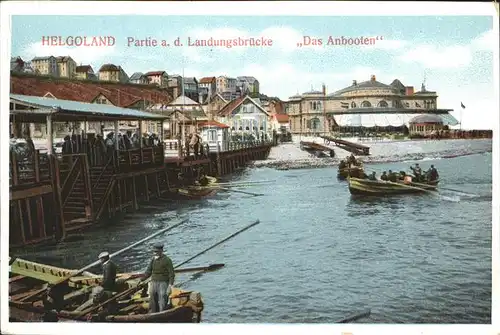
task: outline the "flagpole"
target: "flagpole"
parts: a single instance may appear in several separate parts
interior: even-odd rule
[[[181,110],[183,122],[182,135],[182,145],[185,145],[185,140],[186,136],[185,131],[186,133],[185,126],[185,117],[184,112],[185,102],[185,98],[184,79],[184,56],[183,59],[183,66],[182,70],[181,87],[182,96],[183,101],[182,105]]]
[[[462,130],[462,116],[463,114],[462,115],[464,108],[465,110],[465,107],[462,101],[461,103],[460,118],[460,130]]]

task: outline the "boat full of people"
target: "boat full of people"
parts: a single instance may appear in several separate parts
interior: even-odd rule
[[[364,172],[364,168],[362,163],[359,159],[358,161],[352,153],[350,156],[343,160],[341,160],[339,164],[337,177],[340,179],[347,179],[348,177],[359,178],[364,178],[365,173]]]
[[[369,195],[380,196],[400,194],[406,194],[423,193],[431,191],[436,191],[439,181],[439,173],[433,164],[426,173],[422,173],[422,169],[418,164],[409,168],[413,171],[413,174],[407,174],[405,171],[395,172],[391,170],[383,172],[379,179],[374,171],[369,175],[365,175],[361,178],[352,177],[348,179],[349,185],[349,190],[352,195]]]

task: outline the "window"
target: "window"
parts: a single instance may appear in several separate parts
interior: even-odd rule
[[[213,142],[217,141],[217,130],[209,130],[208,133],[208,140],[209,142]]]
[[[314,118],[309,121],[310,122],[310,126],[308,128],[315,130],[320,128],[320,120],[318,118]]]
[[[385,108],[389,107],[387,102],[383,100],[378,103],[378,107]]]
[[[361,105],[361,107],[366,108],[370,107],[372,106],[370,102],[368,101],[363,101]]]
[[[310,104],[310,109],[315,110],[321,110],[321,102],[319,101],[311,101]]]
[[[351,104],[351,108],[355,108],[357,106],[355,102],[353,101]]]

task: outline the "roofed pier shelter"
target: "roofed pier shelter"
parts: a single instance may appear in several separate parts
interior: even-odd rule
[[[165,116],[107,105],[86,103],[48,98],[10,94],[10,115],[11,129],[18,134],[23,125],[37,123],[46,124],[46,149],[36,149],[27,131],[23,136],[26,140],[24,148],[11,139],[10,163],[10,247],[38,243],[43,241],[63,238],[69,231],[82,228],[97,221],[106,214],[110,217],[129,207],[138,208],[138,201],[142,199],[149,200],[149,196],[160,196],[163,187],[167,187],[163,145],[161,141],[155,142],[139,137],[137,148],[122,148],[116,136],[119,132],[119,121],[139,121],[138,137],[142,133],[142,121],[157,122],[161,124],[159,129],[163,129]],[[84,129],[81,133],[66,137],[62,153],[56,153],[53,141],[53,125],[58,122],[66,123],[111,122],[115,125],[114,142],[108,141],[107,147],[101,134],[87,134]]]

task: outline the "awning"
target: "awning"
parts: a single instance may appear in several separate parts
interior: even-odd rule
[[[416,115],[410,114],[384,114],[380,113],[374,114],[352,114],[336,115],[334,116],[335,120],[339,126],[344,127],[384,127],[392,126],[395,127],[400,127],[404,125],[408,125],[409,121]],[[451,114],[445,113],[447,114],[439,114],[443,121],[443,125],[455,125],[459,123]]]
[[[455,126],[459,124],[459,122],[453,115],[449,114],[444,114],[439,116],[442,118],[443,122],[444,125]]]
[[[408,121],[414,116],[407,114],[347,114],[345,115],[338,115],[334,116],[335,119],[338,125],[344,127],[385,127],[389,126],[398,127],[408,124]]]
[[[18,115],[25,118],[29,122],[34,122],[37,120],[45,120],[41,117],[51,114],[54,121],[71,121],[76,120],[81,121],[86,120],[90,121],[105,120],[163,120],[168,117],[151,113],[128,108],[123,108],[111,105],[56,99],[44,97],[10,94],[10,102],[16,104],[25,106],[30,108],[26,109],[11,110],[10,115]]]

